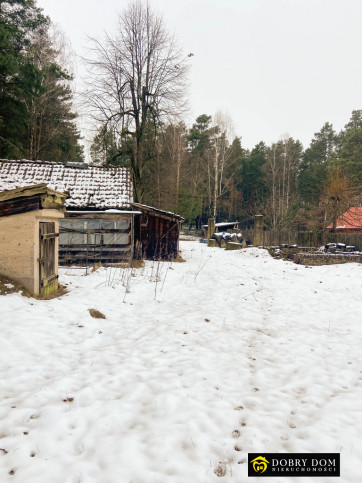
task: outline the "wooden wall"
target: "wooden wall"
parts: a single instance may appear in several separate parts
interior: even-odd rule
[[[135,257],[151,260],[173,260],[177,257],[180,227],[180,221],[171,219],[156,214],[144,213],[142,215],[135,218]]]

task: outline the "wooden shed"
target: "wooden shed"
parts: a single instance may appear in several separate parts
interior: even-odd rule
[[[31,293],[37,295],[42,294],[47,295],[57,290],[58,286],[58,251],[59,219],[64,217],[64,205],[65,195],[49,188],[44,184],[31,186],[0,192],[0,274],[7,276],[21,283]]]
[[[67,193],[65,204],[66,208],[65,218],[60,221],[59,260],[61,264],[94,263],[115,263],[132,259],[134,246],[133,231],[134,217],[140,214],[131,209],[131,204],[133,200],[133,191],[132,178],[129,168],[117,167],[108,168],[77,163],[67,163],[0,160],[0,189],[9,189],[13,187],[24,186],[38,182],[46,183],[50,188]]]
[[[137,258],[172,260],[177,257],[180,227],[184,219],[179,215],[144,205],[133,203],[133,188],[131,169],[124,167],[102,167],[76,163],[59,163],[53,162],[0,160],[0,191],[40,183],[44,183],[50,188],[67,194],[65,205],[66,209],[65,218],[60,221],[59,254],[59,263],[64,264],[117,263]]]
[[[177,257],[179,246],[179,236],[182,223],[185,219],[179,215],[134,202],[132,206],[141,213],[141,216],[135,218],[134,236],[135,242],[135,246],[134,250],[136,258],[142,258],[152,260],[173,260]]]

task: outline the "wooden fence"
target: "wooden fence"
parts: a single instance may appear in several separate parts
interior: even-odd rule
[[[328,231],[301,231],[284,229],[286,230],[268,230],[264,231],[264,246],[276,246],[282,244],[297,244],[298,246],[309,247],[319,247],[327,243],[333,242],[340,243],[345,243],[346,245],[355,246],[357,250],[362,251],[362,233],[332,233]],[[243,236],[250,244],[253,244],[253,229],[241,229]]]

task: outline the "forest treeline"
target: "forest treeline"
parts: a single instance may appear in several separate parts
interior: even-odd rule
[[[187,128],[182,122],[159,126],[157,136],[152,138],[152,144],[149,148],[149,158],[145,165],[143,202],[182,214],[190,223],[195,223],[198,228],[211,216],[219,220],[238,220],[248,224],[255,214],[264,214],[267,226],[276,230],[295,227],[302,229],[323,228],[336,221],[337,217],[350,206],[360,204],[362,184],[362,110],[354,110],[343,131],[337,133],[327,121],[314,136],[308,148],[304,150],[301,142],[286,135],[271,145],[260,142],[251,150],[243,149],[241,137],[233,136],[227,116],[218,113],[213,117],[205,114],[198,116],[191,128]],[[103,126],[95,137],[91,149],[91,155],[94,163],[102,165],[127,164],[126,157],[118,143],[115,133]]]
[[[64,161],[70,160],[79,161],[83,160],[83,149],[79,142],[80,138],[75,121],[77,116],[72,105],[73,97],[71,87],[72,76],[66,67],[68,63],[65,43],[60,33],[56,31],[48,17],[43,14],[41,9],[36,6],[35,0],[14,0],[0,1],[0,157],[10,159],[32,159]]]
[[[117,31],[105,34],[104,39],[89,39],[88,82],[82,93],[83,106],[96,127],[90,149],[91,163],[104,166],[129,166],[132,171],[136,201],[178,213],[198,227],[212,216],[219,221],[236,219],[247,224],[254,214],[264,214],[267,226],[275,231],[295,226],[301,229],[323,228],[332,222],[346,209],[361,202],[362,171],[362,110],[356,109],[342,131],[337,133],[327,121],[305,150],[300,141],[287,135],[267,146],[262,140],[251,150],[243,148],[242,133],[235,135],[231,120],[223,112],[200,114],[190,127],[183,122],[187,99],[187,74],[192,53],[184,55],[160,17],[146,1],[134,0],[120,14]],[[73,105],[72,76],[69,72],[69,57],[64,40],[33,0],[0,1],[0,158],[84,162],[84,156],[76,121],[77,115]]]

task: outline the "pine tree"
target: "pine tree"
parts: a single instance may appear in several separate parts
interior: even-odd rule
[[[34,0],[0,1],[0,39],[2,48],[0,55],[0,157],[9,157],[64,161],[83,161],[82,147],[79,143],[80,136],[75,124],[76,115],[72,109],[72,92],[70,86],[71,77],[57,60],[62,47],[56,47],[50,33],[51,23],[49,18],[44,16]]]
[[[353,185],[358,186],[362,186],[362,110],[353,110],[350,121],[346,124],[345,129],[340,135],[340,148],[337,153],[339,167],[347,173],[350,180]]]
[[[338,143],[338,137],[331,124],[327,122],[323,126],[319,132],[315,133],[310,145],[304,152],[300,169],[299,178],[299,187],[301,196],[304,202],[308,205],[314,205],[318,200],[328,175],[328,171],[332,163],[335,158],[335,154]]]
[[[0,156],[20,158],[27,153],[23,141],[30,119],[30,115],[24,103],[24,97],[30,93],[39,80],[39,73],[35,66],[28,60],[25,54],[30,44],[32,35],[35,31],[42,32],[49,26],[49,19],[41,14],[41,10],[35,6],[35,0],[10,0],[8,1],[0,1],[0,43],[1,47],[0,54]]]

